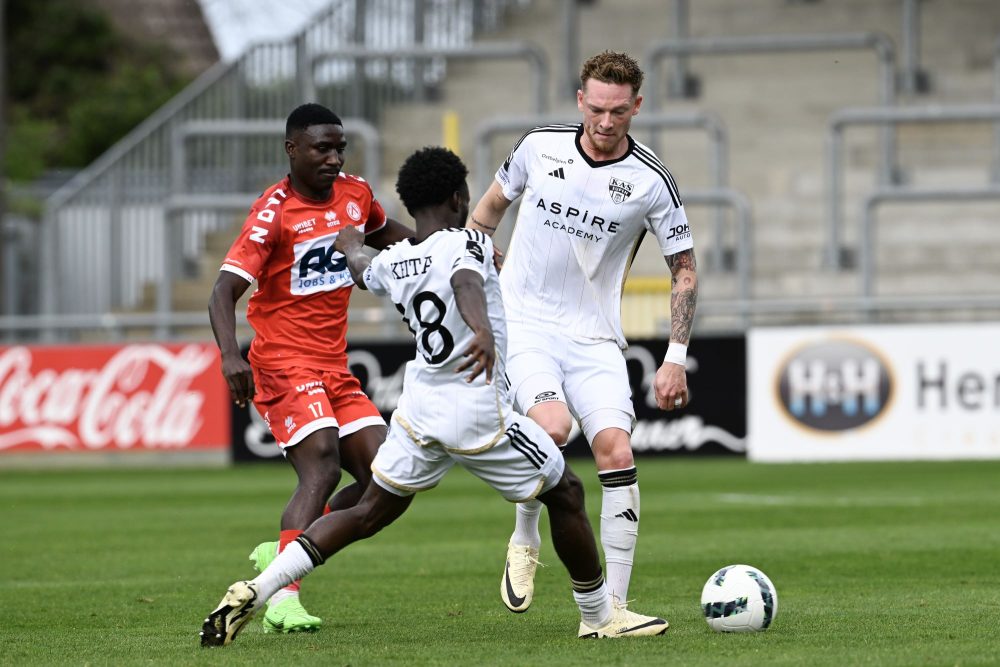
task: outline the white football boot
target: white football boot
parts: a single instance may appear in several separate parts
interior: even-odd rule
[[[516,613],[521,613],[527,610],[532,601],[534,586],[533,581],[538,563],[539,550],[525,545],[516,545],[509,542],[504,573],[501,582],[500,588],[502,600],[509,610]]]

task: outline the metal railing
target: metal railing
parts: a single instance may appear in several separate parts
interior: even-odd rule
[[[377,119],[382,106],[412,97],[418,87],[444,75],[436,64],[418,68],[416,62],[388,68],[373,60],[357,70],[328,66],[314,72],[305,66],[318,53],[340,53],[355,48],[382,49],[420,44],[434,49],[466,46],[481,30],[502,24],[504,12],[531,0],[331,0],[329,8],[311,19],[298,36],[285,42],[256,43],[236,61],[216,64],[48,199],[40,233],[41,312],[48,313],[101,313],[134,306],[142,296],[143,286],[163,276],[164,203],[171,195],[170,151],[174,127],[190,121],[221,119],[268,119],[286,116],[289,110],[303,101],[304,90],[316,91],[316,100],[337,109],[350,109],[361,98],[365,119]],[[241,162],[239,145],[221,148],[239,168],[197,173],[193,181],[202,192],[241,193],[262,189],[273,178],[275,163],[282,169],[280,153],[256,147],[242,153],[253,159]],[[196,250],[205,232],[230,224],[229,212],[216,209],[195,215],[183,244]]]
[[[909,319],[912,314],[942,313],[965,313],[964,319],[979,320],[1000,318],[1000,295],[964,296],[848,296],[834,297],[816,296],[774,299],[759,298],[749,299],[701,298],[697,306],[695,328],[699,333],[741,331],[753,325],[800,324],[809,320],[815,323],[854,323],[871,322],[877,314],[896,315]],[[11,344],[43,341],[77,342],[82,334],[98,335],[103,341],[123,341],[136,332],[161,329],[170,333],[158,340],[177,340],[185,338],[184,329],[204,330],[210,326],[207,310],[158,313],[0,316],[0,342]],[[409,334],[398,326],[398,316],[377,308],[351,308],[348,314],[349,327],[370,323],[386,333],[380,339],[406,340]],[[237,327],[249,332],[244,314],[237,316]],[[669,334],[669,319],[663,323],[662,331]],[[205,340],[205,333],[197,333],[198,339]]]
[[[13,343],[22,341],[77,342],[80,334],[98,333],[102,340],[116,342],[126,340],[129,332],[150,330],[157,340],[173,340],[179,337],[178,331],[185,329],[206,329],[211,327],[207,308],[196,311],[172,311],[164,313],[49,314],[0,316],[0,342]],[[370,309],[348,309],[348,325],[372,324],[378,325],[386,331],[399,332],[398,315],[393,308],[390,314],[383,309],[374,308]],[[246,333],[252,333],[243,311],[236,313],[236,327]],[[198,333],[198,339],[205,339],[205,333]],[[399,337],[406,333],[403,329]]]
[[[743,300],[750,300],[752,293],[752,218],[750,201],[743,193],[729,188],[715,188],[717,189],[689,190],[682,194],[686,207],[689,204],[718,206],[723,205],[731,207],[735,213],[738,240],[735,251],[736,261],[736,273],[738,284],[738,295]]]
[[[189,172],[187,160],[189,139],[196,137],[225,138],[257,136],[276,141],[273,145],[275,149],[283,144],[286,122],[284,118],[276,119],[233,119],[188,121],[175,126],[171,135],[169,160],[170,190],[172,194],[183,193],[187,188],[184,176]],[[377,182],[381,175],[381,144],[377,128],[365,119],[352,117],[341,117],[348,138],[358,137],[362,140],[363,158],[361,174],[371,183]],[[230,143],[229,148],[241,148],[241,143]],[[284,165],[285,161],[283,151],[279,163]]]
[[[857,296],[832,297],[816,296],[773,299],[758,298],[751,300],[711,299],[699,300],[694,328],[699,331],[745,330],[747,326],[761,325],[797,324],[868,323],[874,321],[877,315],[892,315],[911,322],[914,315],[940,314],[944,313],[963,314],[963,319],[995,321],[1000,315],[1000,296],[940,296],[936,297],[914,296],[867,297]],[[705,321],[732,322],[735,317],[737,323],[728,325],[706,324]]]
[[[325,64],[347,61],[380,61],[393,62],[401,60],[418,62],[435,58],[471,60],[500,60],[509,59],[524,60],[528,62],[534,82],[536,113],[547,112],[550,84],[550,68],[547,54],[537,45],[524,41],[488,43],[461,46],[436,48],[430,47],[413,47],[385,49],[355,48],[343,53],[316,53],[307,66],[312,73]],[[305,99],[315,98],[314,82],[305,92]],[[356,101],[352,106],[355,114],[362,112],[362,108]],[[306,81],[315,82],[315,76],[308,76]]]
[[[864,202],[860,244],[861,295],[864,300],[870,300],[874,295],[875,258],[877,241],[875,231],[876,211],[880,205],[891,202],[967,202],[991,200],[1000,202],[1000,186],[986,186],[978,188],[938,188],[932,189],[898,188],[879,189],[868,196]],[[990,297],[995,305],[1000,306],[1000,290],[997,295]],[[957,297],[960,301],[965,297]]]
[[[645,59],[649,64],[647,96],[653,112],[660,110],[663,100],[658,88],[661,60],[667,56],[709,55],[715,56],[753,54],[821,51],[874,50],[878,58],[879,74],[879,101],[884,107],[895,104],[895,49],[890,38],[879,32],[827,34],[779,34],[744,36],[676,39],[664,39],[653,42],[646,48]],[[880,137],[881,157],[880,181],[885,184],[896,181],[895,156],[895,134],[893,128],[882,128]]]
[[[833,114],[830,120],[827,141],[827,197],[827,244],[824,260],[827,268],[842,268],[851,263],[846,259],[852,254],[842,243],[843,211],[843,176],[843,135],[849,125],[897,125],[903,123],[934,123],[964,121],[1000,121],[1000,104],[981,104],[977,105],[905,107],[863,107],[842,109]],[[1000,155],[994,154],[994,165],[1000,163]]]
[[[921,0],[901,0],[901,60],[898,81],[898,89],[905,94],[925,93],[929,91],[930,87],[929,75],[920,65],[921,37]],[[697,97],[699,88],[697,77],[689,72],[686,54],[673,55],[672,77],[668,80],[668,89],[667,93],[669,97]],[[674,0],[671,4],[670,31],[672,39],[681,40],[688,38],[690,23],[690,0]],[[575,0],[569,0],[567,4],[575,4]]]
[[[998,36],[994,42],[993,57],[993,100],[994,104],[1000,105],[1000,36]],[[992,174],[992,181],[996,183],[1000,183],[1000,123],[994,124],[994,135],[993,150],[994,158]]]
[[[922,0],[901,0],[901,16],[902,54],[899,77],[899,88],[902,93],[910,95],[929,92],[930,88],[930,80],[928,74],[921,66],[921,11],[920,4]]]

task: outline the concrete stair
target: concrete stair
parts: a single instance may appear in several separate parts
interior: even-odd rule
[[[836,110],[851,106],[875,106],[879,95],[875,52],[831,52],[771,55],[691,57],[690,70],[702,79],[702,96],[695,100],[663,99],[663,110],[707,110],[723,118],[729,134],[729,184],[748,195],[753,205],[752,294],[760,299],[812,298],[818,301],[861,294],[859,271],[828,270],[822,264],[827,234],[827,180],[825,150],[829,119]],[[877,294],[903,296],[996,293],[1000,266],[992,257],[1000,239],[1000,202],[955,205],[885,206],[878,213]],[[472,170],[470,184],[487,181],[520,133],[495,138],[490,147],[488,174],[478,175],[474,139],[477,126],[493,116],[532,115],[535,106],[530,74],[524,62],[478,62],[452,65],[435,101],[402,104],[387,110],[380,120],[384,172],[375,192],[404,223],[411,224],[394,196],[395,171],[405,156],[419,147],[443,142],[442,121],[446,113],[456,113],[460,126],[459,150]],[[991,101],[993,43],[1000,30],[1000,8],[994,0],[923,3],[922,64],[931,73],[932,94],[900,99],[903,105],[974,103]],[[698,0],[689,4],[693,36],[878,31],[888,34],[902,53],[900,3],[896,0],[843,0],[807,3],[784,0]],[[898,134],[899,162],[907,182],[919,186],[986,184],[991,164],[992,125],[903,125]],[[597,1],[580,4],[580,58],[605,49],[626,50],[638,57],[650,76],[645,50],[652,41],[671,35],[669,4],[661,0]],[[572,120],[579,117],[569,85],[562,36],[562,0],[536,0],[488,41],[529,40],[549,55],[552,77],[550,109]],[[875,128],[852,128],[847,132],[843,239],[850,244],[858,239],[862,200],[876,188],[877,145]],[[680,184],[681,190],[709,187],[707,142],[700,132],[671,130],[658,133],[635,132],[640,141],[654,144]],[[741,288],[736,277],[705,262],[715,237],[716,214],[709,208],[689,207],[701,264],[701,299],[733,299]],[[178,285],[176,303],[204,305],[219,262],[235,231],[210,241],[201,281]],[[666,276],[664,263],[653,243],[645,243],[637,256],[632,276]],[[706,326],[732,326],[735,319],[706,318]],[[352,308],[370,307],[369,295],[357,295]],[[729,247],[736,241],[730,225],[722,235]],[[820,321],[823,317],[811,313],[790,321]],[[664,79],[670,67],[666,60],[660,70]]]

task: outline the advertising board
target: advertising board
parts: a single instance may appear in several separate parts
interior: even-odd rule
[[[896,325],[831,328],[759,328],[750,332],[748,342],[749,368],[749,459],[757,461],[812,461],[1000,458],[1000,324],[968,324],[964,325]]]

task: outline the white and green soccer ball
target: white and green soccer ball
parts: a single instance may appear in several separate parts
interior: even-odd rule
[[[709,627],[718,632],[745,632],[766,630],[774,620],[778,607],[778,597],[773,584],[763,572],[749,565],[737,564],[723,567],[710,577],[703,588],[701,599],[702,610]]]

